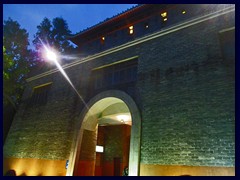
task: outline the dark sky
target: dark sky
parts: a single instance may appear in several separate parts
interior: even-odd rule
[[[92,26],[102,21],[130,8],[137,5],[135,4],[3,4],[3,20],[7,20],[9,16],[20,24],[22,28],[26,29],[29,34],[30,43],[32,41],[33,37],[37,30],[36,26],[41,23],[45,16],[51,20],[56,17],[61,17],[67,21],[70,31],[74,34],[82,30]]]

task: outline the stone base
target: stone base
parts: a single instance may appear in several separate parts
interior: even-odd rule
[[[140,176],[235,176],[235,167],[215,167],[197,166],[181,166],[171,165],[173,166],[167,165],[155,165],[145,164],[141,164],[140,167]]]
[[[65,176],[66,174],[65,164],[66,166],[66,160],[50,160],[36,159],[32,159],[10,158],[5,158],[3,161],[3,175],[5,175],[8,170],[15,170],[17,176]]]

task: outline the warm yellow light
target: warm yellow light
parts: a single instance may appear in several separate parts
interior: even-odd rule
[[[161,13],[162,18],[163,17],[166,17],[167,16],[167,12],[165,12]]]
[[[133,26],[129,26],[129,34],[133,34]]]
[[[163,21],[167,21],[167,18],[164,18]]]
[[[130,120],[130,116],[128,115],[117,115],[116,117],[119,121],[124,122]]]
[[[102,38],[103,42],[105,39],[104,35]]]
[[[183,12],[182,10],[182,14],[185,14],[186,13],[185,9]]]

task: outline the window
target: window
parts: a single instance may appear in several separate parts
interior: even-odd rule
[[[228,28],[230,29],[223,30],[219,32],[220,37],[220,41],[222,53],[223,59],[226,62],[231,62],[229,61],[234,62],[235,60],[235,28]]]
[[[134,31],[133,26],[129,26],[129,33],[130,35],[134,33]]]
[[[184,10],[182,10],[182,14],[186,14],[186,11]]]
[[[162,22],[166,22],[168,20],[167,17],[167,12],[163,12],[161,13],[162,21]]]
[[[33,93],[31,97],[30,104],[31,105],[45,105],[47,102],[48,93],[51,87],[51,84],[53,83],[46,83],[48,84],[41,85],[33,88]]]
[[[103,43],[104,45],[105,40],[105,36],[102,36],[100,40],[102,45]]]
[[[127,83],[133,82],[137,80],[137,57],[136,59],[112,65],[95,70],[93,70],[92,75],[92,76],[94,80],[94,85],[95,89],[99,89],[112,86],[117,86],[122,84]]]
[[[147,23],[144,24],[145,29],[148,29],[149,28],[149,24]]]

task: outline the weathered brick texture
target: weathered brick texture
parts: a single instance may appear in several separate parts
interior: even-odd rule
[[[86,102],[90,100],[89,89],[91,69],[130,57],[138,56],[138,77],[137,84],[133,86],[134,92],[132,96],[140,110],[142,119],[141,152],[141,163],[148,164],[206,166],[235,166],[235,80],[234,63],[226,65],[223,60],[220,47],[219,34],[220,30],[234,26],[234,22],[227,17],[221,16],[145,42],[95,59],[91,61],[66,69],[66,72]],[[78,130],[75,125],[79,120],[79,114],[82,110],[83,104],[71,87],[59,73],[55,73],[48,76],[29,82],[24,95],[22,104],[15,118],[4,147],[4,157],[64,159],[69,156],[71,143],[73,136]],[[48,99],[48,103],[44,106],[36,108],[26,106],[31,94],[31,89],[35,86],[51,81],[53,82]],[[106,153],[111,154],[111,148],[105,148]],[[121,153],[121,148],[117,152]],[[227,20],[222,22],[223,18]]]

